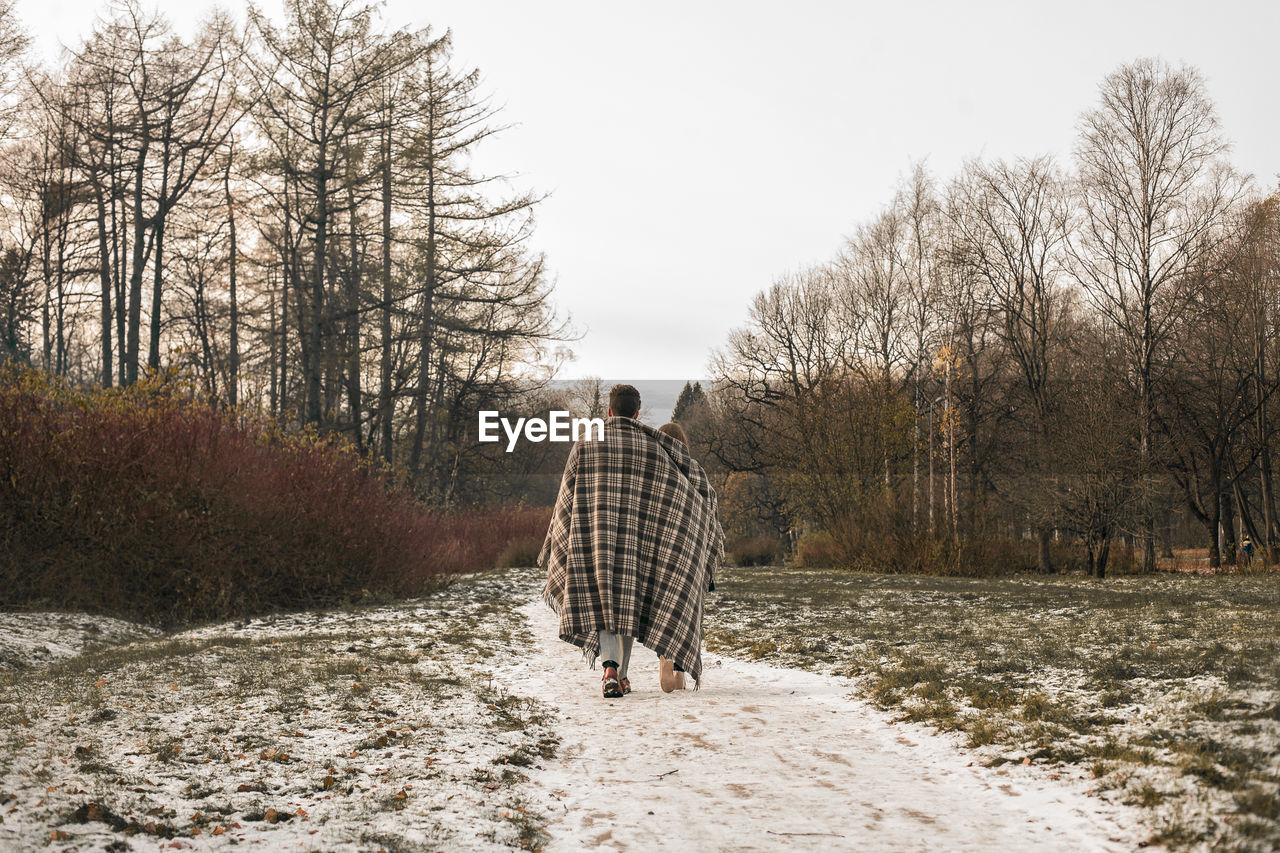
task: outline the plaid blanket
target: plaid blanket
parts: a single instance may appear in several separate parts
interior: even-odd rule
[[[578,441],[570,451],[553,515],[538,563],[548,574],[542,597],[559,615],[559,638],[582,648],[588,663],[593,666],[599,651],[598,630],[607,630],[633,638],[659,654],[672,659],[698,683],[701,672],[702,617],[705,594],[724,555],[723,533],[717,517],[717,496],[704,471],[681,442],[632,418],[612,417],[605,421],[604,440]]]

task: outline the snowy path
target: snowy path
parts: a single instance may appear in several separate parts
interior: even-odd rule
[[[1129,819],[1120,827],[1106,805],[1082,794],[1083,781],[1050,782],[1031,767],[1002,772],[979,766],[949,739],[916,726],[890,723],[885,715],[850,695],[848,680],[708,655],[703,690],[662,694],[657,685],[657,664],[651,652],[637,645],[630,674],[635,691],[624,699],[604,700],[599,695],[599,670],[586,670],[578,650],[556,639],[554,615],[539,601],[521,608],[536,639],[532,654],[512,659],[494,674],[509,690],[543,700],[558,709],[559,757],[531,773],[526,795],[550,814],[548,850],[884,850],[1116,851],[1134,849],[1142,831]]]

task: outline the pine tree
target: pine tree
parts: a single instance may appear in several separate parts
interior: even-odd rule
[[[672,420],[678,422],[688,419],[705,401],[705,394],[699,382],[691,383],[686,381],[673,409]]]

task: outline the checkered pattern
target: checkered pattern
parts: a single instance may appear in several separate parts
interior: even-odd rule
[[[592,666],[599,652],[598,630],[631,636],[655,652],[674,660],[696,681],[700,679],[704,596],[724,555],[723,533],[718,520],[716,494],[702,468],[690,455],[684,444],[632,418],[612,417],[605,420],[604,441],[578,441],[570,452],[553,516],[538,563],[548,571],[543,597],[559,616],[559,637],[582,648]]]

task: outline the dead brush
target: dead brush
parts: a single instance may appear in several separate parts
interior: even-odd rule
[[[362,459],[345,444],[310,432],[289,432],[276,423],[242,412],[230,413],[187,399],[161,380],[141,382],[126,390],[82,391],[33,371],[6,367],[0,375],[0,528],[8,532],[0,560],[0,603],[14,605],[41,602],[165,625],[323,606],[375,595],[415,595],[439,586],[449,574],[490,568],[508,542],[545,533],[549,510],[518,507],[482,508],[446,513],[427,510],[386,471]]]

